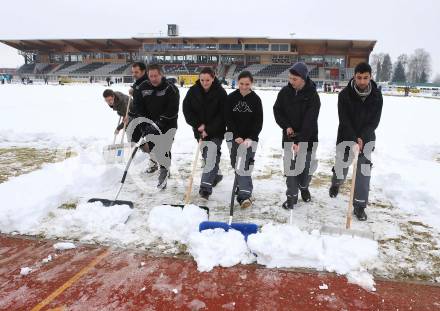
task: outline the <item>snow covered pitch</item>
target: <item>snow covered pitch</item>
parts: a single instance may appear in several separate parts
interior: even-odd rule
[[[312,202],[306,204],[301,201],[294,212],[294,226],[284,226],[290,215],[279,207],[284,200],[285,184],[282,168],[281,131],[274,121],[272,107],[278,92],[256,90],[264,103],[264,124],[257,153],[254,172],[254,194],[256,201],[251,211],[236,210],[236,220],[264,225],[262,232],[246,244],[237,241],[234,235],[212,233],[205,237],[198,235],[195,221],[180,221],[173,212],[154,213],[155,221],[172,222],[176,228],[175,232],[167,232],[150,218],[150,211],[163,203],[182,203],[196,144],[191,130],[181,114],[175,141],[173,145],[172,175],[166,191],[156,192],[157,175],[147,176],[143,173],[148,159],[143,153],[136,159],[120,199],[135,201],[135,210],[125,207],[104,207],[99,204],[85,204],[89,197],[113,198],[123,170],[121,165],[105,165],[102,156],[102,147],[110,143],[117,118],[115,113],[106,107],[102,97],[103,85],[88,85],[8,85],[0,86],[0,109],[1,113],[0,138],[0,171],[13,169],[10,164],[2,165],[4,158],[11,157],[9,150],[19,147],[54,150],[60,160],[29,173],[11,178],[0,184],[0,232],[41,235],[46,237],[139,248],[162,253],[188,253],[194,256],[201,270],[208,270],[217,264],[226,266],[254,261],[272,267],[299,267],[335,271],[368,288],[373,286],[365,271],[373,275],[435,281],[440,281],[440,198],[438,192],[438,180],[440,176],[440,126],[437,119],[440,112],[440,100],[419,98],[385,97],[381,123],[377,131],[376,150],[373,154],[373,166],[368,221],[363,223],[353,221],[353,229],[375,232],[379,242],[369,247],[362,247],[362,241],[347,241],[344,245],[352,245],[356,249],[340,247],[341,243],[316,237],[313,232],[324,224],[343,227],[348,197],[348,186],[343,188],[337,199],[329,199],[328,192],[334,156],[337,125],[337,94],[320,94],[322,104],[319,120],[318,168],[311,185]],[[229,153],[224,143],[221,168],[225,178],[215,189],[210,201],[211,220],[226,221],[233,174],[229,164]],[[200,172],[199,168],[193,190],[194,205],[200,203],[197,194]],[[222,252],[206,249],[216,241],[221,242]],[[331,258],[356,258],[338,265]],[[77,155],[64,160],[66,150],[72,150]],[[129,86],[118,86],[113,89],[127,92]],[[59,208],[67,203],[77,208]],[[180,92],[182,101],[187,90],[183,88]],[[204,216],[189,214],[195,220]],[[297,239],[288,239],[289,234]],[[268,243],[275,240],[280,244]]]

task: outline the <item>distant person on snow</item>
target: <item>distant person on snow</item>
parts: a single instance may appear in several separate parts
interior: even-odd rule
[[[367,220],[367,216],[365,212],[368,202],[368,197],[370,188],[371,170],[372,166],[371,157],[374,147],[376,138],[375,131],[378,126],[380,121],[383,103],[382,95],[376,84],[372,79],[371,68],[368,63],[362,62],[355,67],[354,76],[343,90],[338,94],[338,104],[339,124],[337,136],[336,161],[335,165],[332,170],[333,174],[329,195],[333,198],[338,195],[339,188],[345,180],[348,172],[349,156],[353,154],[353,147],[357,147],[359,151],[359,156],[357,166],[353,205],[354,213],[358,220],[363,221]]]
[[[111,78],[109,77],[106,78],[107,86],[110,86]]]
[[[261,132],[263,124],[263,112],[261,98],[252,90],[253,76],[249,71],[242,71],[238,77],[238,89],[228,95],[225,110],[225,119],[228,133],[229,137],[231,165],[235,170],[235,174],[237,179],[237,186],[236,190],[238,202],[242,208],[247,208],[252,206],[252,198],[253,184],[251,174],[254,163],[254,159],[260,132]],[[245,151],[244,155],[239,154],[243,147]],[[236,164],[241,163],[239,168]],[[244,167],[241,165],[244,161]]]
[[[216,148],[214,162],[208,155],[208,146],[202,146],[202,157],[207,164],[205,164],[201,180],[199,193],[202,198],[208,200],[213,188],[221,181],[223,177],[219,171],[219,165],[221,154],[221,147],[225,132],[224,108],[226,103],[227,94],[216,77],[213,69],[209,67],[205,67],[201,71],[198,79],[194,85],[190,87],[183,101],[183,112],[187,123],[193,128],[194,136],[197,140],[201,139],[205,142],[212,142]]]
[[[315,84],[308,75],[308,69],[305,63],[299,62],[293,65],[289,70],[288,77],[288,85],[283,87],[278,94],[276,101],[273,108],[275,119],[277,123],[282,129],[282,143],[284,151],[284,164],[287,190],[286,195],[287,199],[281,206],[286,209],[293,209],[297,203],[299,189],[303,201],[307,202],[311,201],[311,196],[309,188],[313,172],[316,170],[317,164],[315,156],[318,140],[318,117],[320,109],[320,99]]]
[[[119,124],[115,130],[114,134],[117,135],[122,128],[123,130],[124,124],[128,125],[128,119],[126,116],[127,109],[129,101],[129,96],[126,95],[120,92],[111,90],[112,89],[107,89],[103,92],[103,96],[105,100],[109,107],[116,111],[119,116],[123,118],[122,122]]]

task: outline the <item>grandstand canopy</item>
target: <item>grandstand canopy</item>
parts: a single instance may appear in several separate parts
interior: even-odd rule
[[[124,38],[92,39],[28,39],[6,40],[0,40],[0,42],[24,52],[34,52],[36,51],[45,52],[132,52],[139,51],[145,43],[176,43],[188,44],[193,43],[215,43],[219,44],[224,43],[260,44],[285,43],[301,48],[307,53],[307,47],[320,47],[322,51],[328,52],[346,50],[346,51],[361,50],[371,52],[375,45],[376,41],[368,40],[354,40],[310,39],[277,38],[263,37],[207,37],[142,37]]]

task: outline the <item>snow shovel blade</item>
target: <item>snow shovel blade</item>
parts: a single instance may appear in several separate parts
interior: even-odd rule
[[[129,143],[126,143],[122,144],[118,144],[108,145],[103,148],[103,152],[107,152],[110,151],[123,149],[127,148],[131,148],[133,146]]]
[[[119,162],[124,160],[124,154],[131,148],[131,144],[127,143],[123,144],[117,144],[105,146],[103,149],[103,155],[105,159],[106,162],[111,163]]]
[[[244,235],[246,239],[251,234],[256,234],[258,231],[258,227],[256,224],[250,223],[232,223],[231,226],[232,229],[239,231]]]
[[[323,226],[320,230],[321,235],[322,234],[335,235],[345,235],[353,237],[365,238],[366,239],[375,240],[375,236],[374,233],[370,232],[363,231],[351,229],[337,228],[338,227]]]
[[[200,232],[205,230],[214,229],[222,229],[226,231],[228,231],[230,227],[229,224],[228,224],[224,222],[204,221],[199,224],[199,230]]]
[[[222,229],[226,231],[229,231],[229,229],[233,229],[239,231],[244,237],[246,241],[248,237],[248,236],[252,234],[254,234],[258,232],[258,227],[256,224],[248,223],[233,223],[230,225],[224,222],[223,222],[206,221],[199,224],[199,230],[200,232],[205,230],[212,229]]]
[[[162,204],[165,205],[169,205],[175,207],[179,207],[183,209],[186,206],[182,204]],[[201,209],[205,210],[209,218],[209,208],[205,206],[196,206],[199,207]]]
[[[89,203],[97,202],[101,202],[104,206],[125,205],[128,205],[132,210],[134,207],[134,205],[132,201],[118,200],[113,200],[97,198],[92,198],[87,201]]]

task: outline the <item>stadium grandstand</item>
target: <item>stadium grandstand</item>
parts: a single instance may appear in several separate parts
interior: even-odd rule
[[[137,61],[162,64],[167,76],[197,75],[202,66],[212,66],[216,71],[218,76],[229,81],[234,80],[241,71],[247,70],[253,73],[257,85],[268,86],[277,86],[285,84],[289,66],[296,61],[304,61],[309,68],[311,77],[319,84],[326,82],[333,83],[348,80],[353,74],[353,69],[359,62],[367,61],[377,41],[361,40],[341,40],[252,37],[188,37],[170,35],[154,37],[138,37],[118,39],[52,39],[0,40],[0,42],[17,49],[25,60],[25,64],[19,68],[15,74],[21,78],[41,79],[47,78],[52,82],[63,78],[83,82],[104,80],[109,77],[112,79],[121,78],[123,82],[131,82],[130,63]]]

